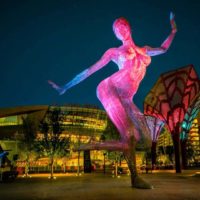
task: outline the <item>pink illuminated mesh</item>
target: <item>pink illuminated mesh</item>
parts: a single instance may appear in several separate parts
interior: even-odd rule
[[[170,46],[177,31],[173,12],[170,15],[171,32],[161,45],[160,47],[153,48],[149,46],[140,47],[135,44],[132,38],[130,25],[126,19],[122,18],[116,19],[112,27],[117,38],[122,41],[122,45],[118,47],[108,49],[100,59],[96,63],[73,78],[72,80],[61,87],[49,80],[49,84],[61,94],[63,94],[69,89],[87,78],[105,66],[112,60],[118,66],[118,71],[102,81],[97,88],[97,97],[101,102],[110,118],[117,128],[120,134],[122,143],[125,144],[129,144],[130,137],[135,139],[136,142],[142,137],[150,137],[150,131],[146,122],[145,116],[144,116],[133,102],[133,98],[137,91],[141,82],[146,74],[146,69],[149,65],[151,61],[151,56],[159,55],[166,52]],[[118,146],[116,143],[116,148],[122,145],[118,142]],[[106,146],[106,144],[102,144],[102,146]],[[110,144],[107,144],[107,149],[108,147]]]

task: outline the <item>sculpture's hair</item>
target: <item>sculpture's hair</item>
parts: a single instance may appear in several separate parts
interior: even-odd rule
[[[128,20],[123,17],[119,17],[121,18],[116,19],[113,24],[113,30],[115,33],[115,28],[121,25],[125,25],[129,27],[130,31],[131,29],[131,27],[128,21]]]

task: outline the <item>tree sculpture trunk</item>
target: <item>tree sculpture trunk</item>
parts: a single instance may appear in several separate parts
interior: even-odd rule
[[[187,140],[182,140],[181,143],[181,148],[182,162],[182,168],[185,169],[187,168],[187,161],[186,150]]]
[[[157,143],[156,142],[152,142],[151,152],[152,164],[152,168],[153,170],[156,164],[156,147]]]
[[[175,161],[176,173],[181,173],[181,162],[180,147],[180,140],[179,135],[176,131],[175,133],[172,133],[173,142],[174,146],[175,154]]]

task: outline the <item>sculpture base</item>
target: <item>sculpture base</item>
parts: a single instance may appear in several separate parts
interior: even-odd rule
[[[143,180],[143,179],[138,176],[134,179],[134,181],[132,185],[133,188],[144,189],[153,189],[153,186],[147,182]]]

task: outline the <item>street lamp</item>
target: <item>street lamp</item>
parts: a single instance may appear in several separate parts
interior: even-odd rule
[[[105,159],[106,153],[106,152],[103,153],[104,158],[104,162],[103,169],[104,175],[106,172]]]

